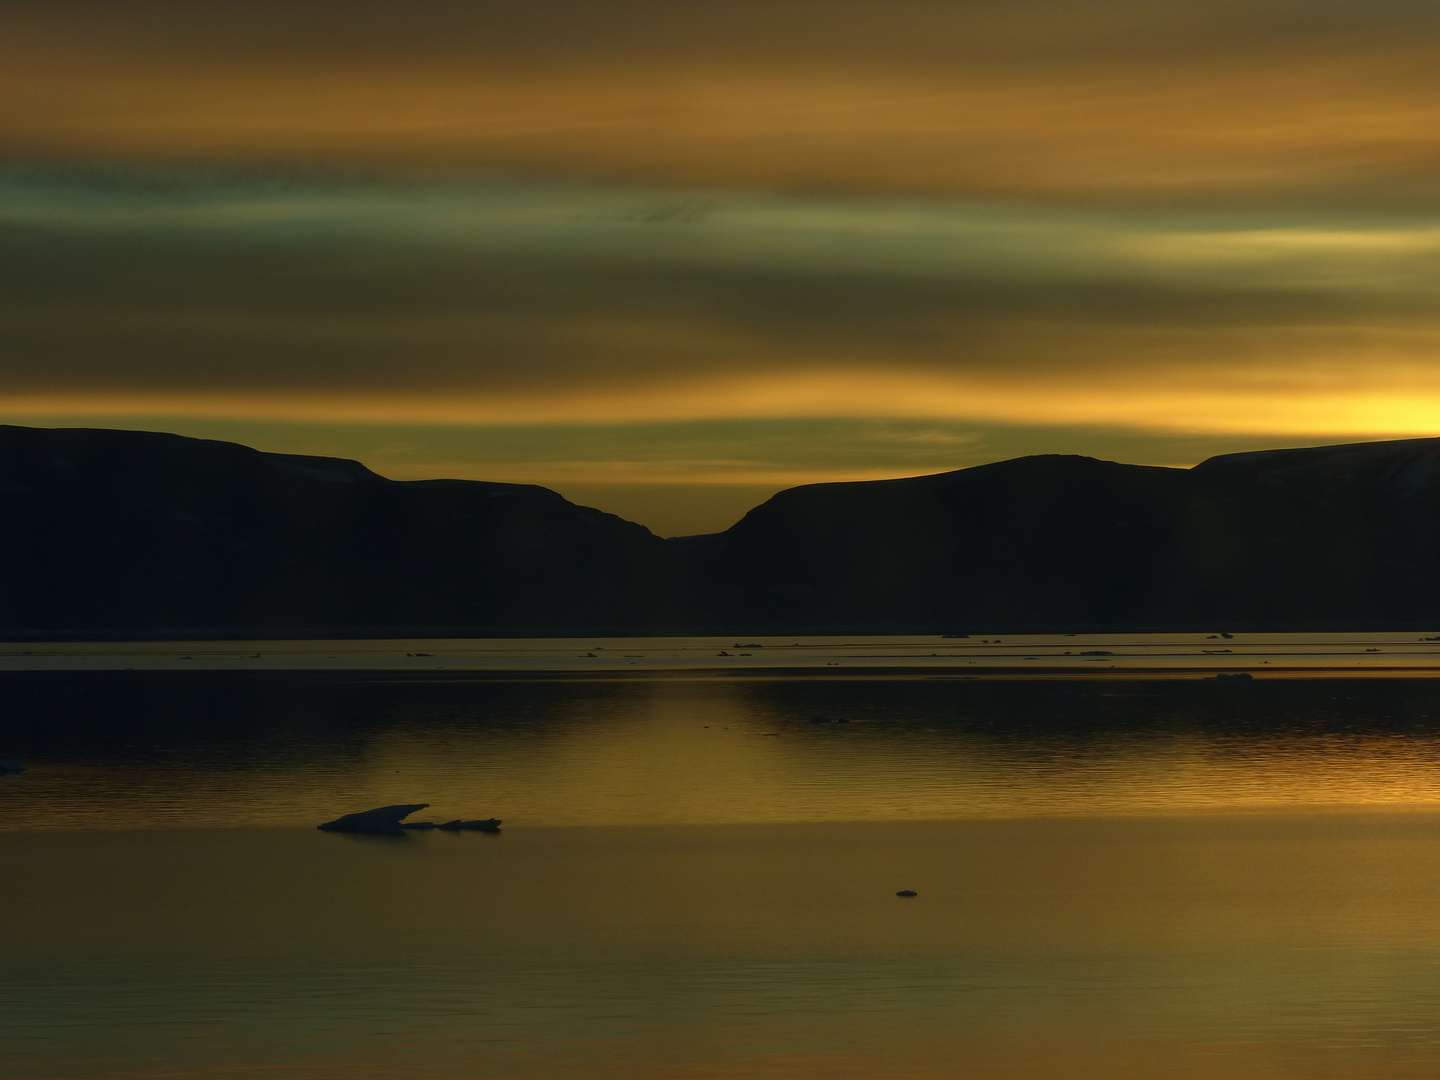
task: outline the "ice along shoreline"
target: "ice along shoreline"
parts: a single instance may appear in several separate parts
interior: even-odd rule
[[[1196,675],[1246,671],[1258,676],[1345,674],[1423,676],[1440,674],[1440,636],[1417,632],[1319,633],[1218,633],[972,635],[964,637],[930,635],[589,638],[380,639],[9,643],[0,647],[0,672],[331,672],[576,675],[801,673],[819,675],[906,673],[1087,676],[1103,674]]]

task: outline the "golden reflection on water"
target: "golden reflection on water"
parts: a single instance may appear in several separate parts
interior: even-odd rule
[[[15,1076],[250,1077],[769,1077],[1401,1077],[1435,1075],[1440,1049],[1432,1018],[1440,1000],[1440,815],[1341,814],[906,823],[517,829],[496,837],[424,835],[387,843],[300,830],[193,830],[0,836],[0,858],[25,870],[25,887],[0,893],[0,1044]]]
[[[428,802],[434,818],[499,816],[514,826],[846,821],[1246,811],[1330,807],[1440,807],[1440,686],[1432,681],[1237,686],[1141,682],[1005,686],[960,681],[639,680],[619,683],[276,684],[254,702],[232,694],[248,711],[266,717],[278,711],[291,726],[267,727],[251,714],[231,718],[223,739],[176,734],[176,726],[217,723],[198,683],[195,699],[144,705],[183,713],[159,734],[131,735],[118,751],[40,746],[29,771],[0,786],[0,829],[305,826],[354,809],[395,802]],[[97,724],[124,727],[101,701]],[[296,731],[294,725],[329,716],[323,728]]]
[[[1440,724],[1440,680],[1217,683],[765,680],[464,682],[221,678],[75,679],[0,684],[0,757],[24,757],[31,770],[0,781],[0,1075],[73,1080],[357,1080],[673,1080],[677,1078],[1123,1080],[1395,1080],[1440,1075]],[[425,817],[496,814],[507,822],[500,835],[420,833],[380,839],[321,833],[310,826],[339,812],[412,799],[433,803]]]

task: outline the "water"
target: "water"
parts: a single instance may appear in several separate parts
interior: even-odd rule
[[[831,675],[844,674],[926,673],[1085,676],[1123,671],[1146,676],[1246,671],[1269,677],[1298,674],[1307,677],[1402,674],[1412,677],[1440,674],[1440,634],[1415,630],[1380,632],[1206,632],[964,635],[912,635],[687,637],[304,640],[139,641],[10,643],[0,646],[0,674],[51,671],[249,672],[320,671],[379,674],[388,672],[567,673],[584,675],[803,672]]]
[[[252,675],[190,676],[12,676],[0,705],[6,718],[0,757],[23,757],[32,768],[0,786],[0,829],[310,826],[347,811],[390,803],[428,802],[433,818],[501,816],[512,827],[948,819],[1370,806],[1440,809],[1440,682],[1429,680],[1256,681],[1247,685],[1133,680],[994,682],[948,679],[679,679],[482,681]]]
[[[444,1078],[654,1077],[1431,1077],[1440,1063],[1440,685],[1436,680],[991,682],[949,679],[658,679],[579,681],[39,675],[0,684],[0,756],[27,759],[30,772],[0,779],[0,1071],[5,1077]],[[431,801],[422,817],[501,816],[502,835],[414,833],[395,840],[320,834],[312,825],[335,814],[393,801]]]

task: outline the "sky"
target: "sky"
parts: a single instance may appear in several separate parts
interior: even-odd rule
[[[738,0],[463,0],[0,0],[0,422],[138,428],[237,440],[266,450],[351,456],[396,479],[444,476],[536,483],[674,535],[723,528],[776,490],[799,483],[918,475],[1032,453],[1079,453],[1146,464],[1184,465],[1231,451],[1440,433],[1440,8],[1427,0],[1366,1]]]

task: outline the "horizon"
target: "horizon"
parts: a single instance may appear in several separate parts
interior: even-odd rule
[[[777,488],[735,513],[734,507],[752,492],[748,486],[732,485],[727,500],[709,499],[698,505],[665,505],[662,494],[646,490],[628,500],[654,521],[689,524],[697,521],[724,522],[716,527],[692,532],[663,531],[645,520],[611,509],[614,504],[626,504],[626,493],[617,494],[603,486],[598,490],[612,506],[603,506],[572,497],[544,484],[533,484],[556,492],[573,504],[598,509],[643,526],[662,538],[707,535],[725,531],[748,513],[783,491],[820,484],[838,484],[913,479],[944,474],[1033,457],[1078,457],[1110,464],[1190,470],[1216,457],[1344,448],[1407,442],[1440,441],[1440,436],[1259,448],[1218,454],[1187,465],[1156,464],[1124,461],[1087,454],[1046,451],[972,463],[952,469],[845,480],[826,479]],[[428,480],[472,480],[478,482],[517,483],[486,476],[389,476],[362,459],[324,454],[301,454],[223,439],[150,429],[78,426],[70,430],[93,430],[145,434],[162,434],[232,443],[263,453],[344,460],[359,465],[383,479],[404,482],[422,482]],[[4,423],[0,425],[41,430],[64,430],[68,429]]]

